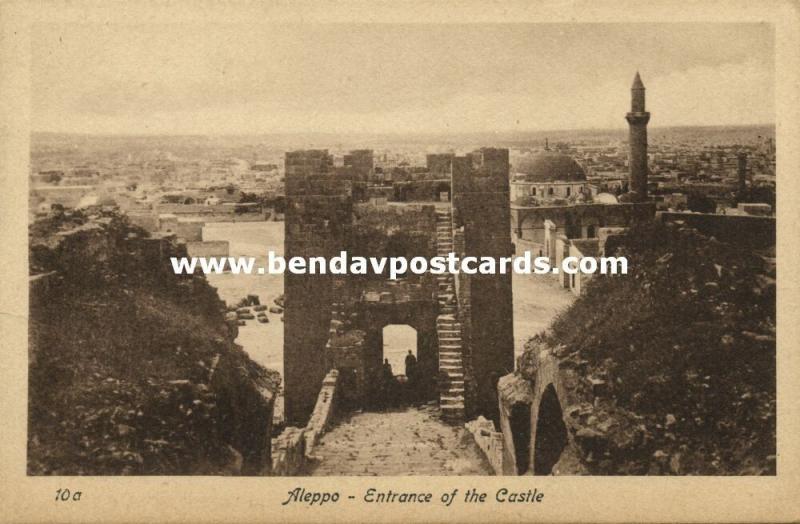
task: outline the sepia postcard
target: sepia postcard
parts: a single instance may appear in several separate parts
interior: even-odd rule
[[[780,522],[800,519],[797,275],[800,144],[800,3],[795,1],[511,2],[100,2],[0,2],[0,48],[2,292],[2,430],[0,489],[4,522]]]

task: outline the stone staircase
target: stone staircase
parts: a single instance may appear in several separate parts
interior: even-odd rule
[[[437,276],[437,293],[439,309],[439,315],[437,319],[437,332],[439,348],[439,370],[447,373],[449,379],[446,391],[440,391],[440,409],[444,419],[455,422],[463,422],[465,414],[464,409],[464,369],[462,357],[462,344],[461,325],[458,319],[458,306],[455,287],[455,276],[449,272]],[[446,257],[453,249],[452,215],[450,210],[437,209],[436,213],[437,225],[437,255]]]

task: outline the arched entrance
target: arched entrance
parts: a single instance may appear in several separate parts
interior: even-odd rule
[[[406,324],[388,324],[383,329],[383,358],[387,359],[395,376],[401,375],[408,376],[406,368],[406,358],[410,351],[416,361],[418,357],[418,333],[414,328]]]
[[[534,475],[548,475],[552,473],[553,466],[557,463],[567,443],[567,429],[563,421],[563,413],[554,386],[551,384],[546,387],[541,399],[537,418],[533,459]]]
[[[412,404],[424,399],[426,378],[430,374],[423,363],[419,361],[420,355],[420,336],[416,329],[406,324],[390,324],[383,327],[382,334],[382,361],[381,388],[384,398],[380,399],[379,405],[386,407],[395,407]]]

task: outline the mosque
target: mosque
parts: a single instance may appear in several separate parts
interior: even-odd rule
[[[547,256],[558,265],[565,256],[596,256],[604,252],[605,245],[609,237],[618,234],[634,222],[653,218],[656,208],[647,198],[647,125],[651,114],[645,110],[645,88],[637,71],[631,90],[631,111],[625,115],[629,124],[630,168],[628,185],[631,190],[617,197],[608,193],[592,194],[583,168],[574,158],[551,150],[547,145],[544,152],[534,157],[521,159],[512,171],[510,185],[511,201],[512,239],[517,253],[528,250],[539,256]],[[585,286],[581,284],[581,276],[568,277],[562,274],[557,277],[563,285],[578,295]],[[583,275],[584,283],[591,276]]]

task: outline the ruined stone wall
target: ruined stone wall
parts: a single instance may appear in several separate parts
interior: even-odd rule
[[[495,430],[495,426],[493,422],[482,417],[464,424],[467,431],[472,434],[473,438],[480,449],[491,466],[496,475],[504,475],[504,451],[503,434]]]
[[[530,421],[531,405],[533,401],[533,393],[530,383],[521,377],[512,373],[501,378],[498,383],[499,409],[500,414],[499,425],[503,441],[502,471],[504,475],[515,475],[528,472],[530,464]]]
[[[313,459],[313,450],[319,440],[329,428],[335,414],[339,389],[337,370],[330,370],[323,380],[313,412],[307,425],[302,428],[288,427],[277,437],[271,440],[271,462],[270,475],[275,476],[295,476],[305,474],[310,463]]]

